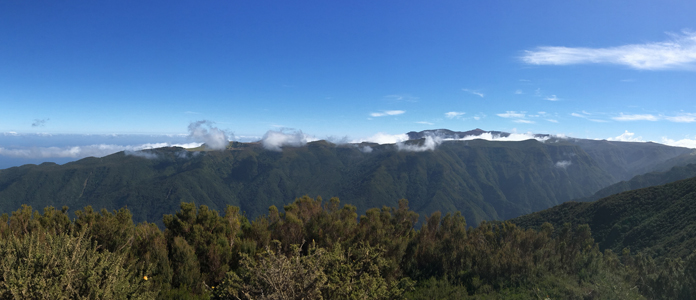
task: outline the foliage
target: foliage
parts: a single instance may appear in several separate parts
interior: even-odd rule
[[[551,222],[555,227],[567,222],[574,224],[588,224],[592,229],[594,238],[598,243],[601,250],[610,249],[616,253],[621,253],[624,248],[645,252],[654,257],[687,257],[696,247],[696,177],[659,186],[652,187],[620,193],[591,203],[569,202],[550,209],[511,220],[510,221],[526,228],[538,228],[545,222]]]
[[[0,220],[2,267],[0,299],[30,298],[167,299],[574,299],[694,299],[696,282],[696,252],[674,257],[654,256],[644,253],[601,251],[590,225],[544,223],[535,229],[520,227],[511,222],[483,222],[471,228],[461,213],[432,213],[420,229],[415,228],[418,216],[403,198],[397,206],[369,209],[359,218],[355,206],[341,205],[336,197],[328,201],[304,196],[285,206],[283,212],[271,206],[267,214],[250,221],[240,214],[239,208],[228,206],[223,216],[204,205],[181,203],[179,211],[163,217],[164,232],[151,222],[134,225],[129,209],[95,212],[88,207],[80,211],[74,220],[67,219],[67,208],[59,211],[49,207],[42,214],[25,206]],[[676,198],[692,193],[673,187],[669,192]],[[681,219],[689,210],[671,213],[672,219]]]
[[[99,250],[95,242],[91,244],[84,231],[73,234],[60,233],[33,232],[20,237],[14,235],[7,237],[0,245],[0,268],[2,275],[0,282],[0,299],[153,299],[154,293],[148,290],[149,283],[143,279],[144,272],[136,272],[123,266],[126,254]]]
[[[306,255],[301,253],[301,245],[294,245],[289,255],[282,254],[279,242],[275,250],[268,247],[259,256],[258,260],[245,256],[241,259],[243,267],[240,271],[241,277],[234,272],[230,272],[223,283],[215,289],[215,299],[222,299],[370,299],[401,299],[405,289],[411,288],[411,280],[389,281],[382,277],[380,272],[387,264],[381,249],[362,244],[358,248],[345,250],[338,243],[330,250],[317,247],[314,243],[310,245]]]

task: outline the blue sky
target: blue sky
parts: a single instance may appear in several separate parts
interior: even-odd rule
[[[207,119],[210,131],[218,127],[236,140],[253,140],[272,130],[293,128],[316,138],[347,137],[349,141],[367,139],[378,134],[393,135],[428,129],[445,128],[463,131],[473,129],[559,134],[583,138],[652,141],[696,148],[696,1],[559,1],[208,1],[203,4],[189,1],[1,1],[0,6],[0,136],[0,155],[12,156],[8,149],[49,146],[8,137],[17,135],[70,136],[89,134],[73,145],[94,145],[94,134],[159,136],[150,143],[182,144],[180,137],[167,140],[162,137],[187,136],[190,123]],[[57,147],[68,147],[65,141],[54,138]]]

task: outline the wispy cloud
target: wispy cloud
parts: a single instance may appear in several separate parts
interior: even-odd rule
[[[665,116],[664,118],[669,121],[673,122],[682,123],[691,123],[696,122],[696,114],[694,113],[684,113],[674,116]]]
[[[625,132],[617,137],[609,138],[606,140],[613,141],[634,142],[644,142],[644,141],[641,136],[636,137],[634,133],[630,132],[626,129]]]
[[[482,93],[476,90],[466,89],[461,89],[464,91],[472,94],[475,95],[479,96],[483,98],[485,95]]]
[[[35,119],[33,123],[30,125],[33,127],[44,127],[46,122],[51,119],[45,118],[47,119]]]
[[[464,112],[458,112],[453,111],[445,113],[445,117],[452,119],[456,118],[458,119],[466,113]]]
[[[590,113],[586,112],[587,111],[582,111],[582,114],[576,113],[571,113],[571,116],[582,118],[586,119],[593,122],[603,123],[608,122],[608,121],[600,119],[592,118]]]
[[[507,111],[504,113],[497,114],[497,116],[504,118],[510,118],[517,119],[512,121],[516,123],[529,124],[534,124],[535,122],[531,120],[528,119],[528,117],[538,117],[538,115],[527,115],[525,111],[520,112],[512,111]]]
[[[419,122],[414,122],[418,124],[429,125],[433,125],[435,124],[430,122],[424,121],[417,121]]]
[[[370,116],[374,117],[393,116],[403,114],[406,112],[402,110],[390,110],[388,111],[376,112],[370,113]]]
[[[534,50],[527,50],[521,58],[526,64],[545,65],[564,65],[598,63],[603,64],[615,64],[627,66],[634,69],[645,70],[658,70],[685,69],[696,70],[696,32],[684,31],[680,34],[667,34],[671,37],[668,41],[639,44],[632,44],[614,47],[600,48],[545,46],[539,47]]]
[[[516,119],[518,120],[513,120],[513,122],[517,123],[530,124],[534,124],[535,122],[530,120],[522,119]]]
[[[519,89],[515,91],[514,94],[519,95],[523,94],[523,91]]]
[[[545,100],[552,101],[556,101],[560,100],[556,95],[552,95],[547,97],[546,96]]]
[[[419,98],[408,94],[394,94],[390,95],[384,96],[388,100],[392,102],[418,102]]]
[[[559,161],[555,163],[555,167],[565,169],[572,164],[572,162],[568,160],[562,160],[564,161]]]
[[[545,119],[546,121],[554,123],[558,123],[558,120],[552,119]]]
[[[504,118],[524,118],[525,116],[525,112],[507,111],[504,113],[497,114],[497,116]]]
[[[479,113],[475,115],[472,118],[477,121],[487,117],[487,115],[483,113]]]
[[[660,118],[651,114],[626,114],[620,113],[620,115],[615,117],[611,118],[618,121],[656,121]]]

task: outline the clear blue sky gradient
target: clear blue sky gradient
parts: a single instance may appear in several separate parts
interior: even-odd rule
[[[316,137],[343,136],[358,139],[380,133],[393,134],[436,128],[459,130],[475,129],[560,134],[583,138],[608,138],[631,132],[623,137],[658,142],[696,139],[696,1],[246,1],[9,1],[0,1],[0,132],[68,134],[185,134],[190,122],[207,119],[238,136],[258,136],[278,127],[295,128]],[[529,62],[523,58],[530,53],[542,53],[547,46],[578,50],[580,58],[603,49],[644,48],[648,50],[662,42],[680,49],[681,61],[666,67],[642,68],[616,62],[622,57],[586,58],[579,62]]]

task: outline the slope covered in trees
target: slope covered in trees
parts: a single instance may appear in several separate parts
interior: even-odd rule
[[[540,210],[575,198],[584,197],[612,182],[612,178],[578,146],[561,140],[544,143],[533,140],[517,142],[496,142],[481,140],[443,142],[435,151],[398,151],[395,145],[334,145],[321,140],[302,147],[285,147],[282,152],[264,150],[259,144],[232,143],[227,151],[189,152],[179,148],[166,148],[126,154],[122,152],[101,158],[89,158],[63,165],[50,164],[32,165],[0,170],[0,212],[8,212],[20,205],[82,207],[88,205],[111,210],[126,206],[131,209],[137,221],[159,221],[162,215],[174,210],[181,201],[195,201],[221,211],[229,204],[237,206],[250,217],[261,216],[270,205],[281,205],[303,195],[337,195],[363,212],[372,207],[397,205],[394,199],[407,198],[418,213],[426,215],[436,211],[459,211],[474,224],[484,220],[501,220]],[[407,142],[414,147],[422,146],[423,140]]]
[[[540,228],[544,222],[549,222],[555,226],[568,222],[572,224],[589,224],[593,231],[593,236],[601,249],[611,249],[618,252],[627,247],[634,251],[643,251],[653,256],[682,257],[696,249],[696,177],[667,184],[624,192],[601,199],[595,202],[568,202],[558,206],[511,220],[515,224],[527,228]]]
[[[616,194],[627,191],[639,189],[647,187],[661,185],[689,178],[696,177],[696,164],[689,164],[684,166],[678,166],[674,167],[668,171],[662,172],[652,172],[636,176],[630,180],[619,182],[604,188],[589,197],[579,199],[575,199],[575,201],[583,201],[587,202],[594,201]]]
[[[545,139],[550,143],[557,142],[571,143],[580,147],[605,171],[613,178],[612,183],[631,179],[635,176],[654,171],[666,171],[675,166],[681,166],[696,162],[696,150],[682,147],[675,147],[649,142],[626,142],[559,137],[546,134],[534,134],[534,138]],[[445,129],[429,130],[418,132],[410,132],[406,135],[411,139],[419,139],[429,136],[438,136],[443,138],[458,139],[465,137],[488,135],[492,137],[505,138],[511,137],[511,133],[496,131],[486,131],[478,129],[462,132]]]
[[[587,225],[575,227],[567,224],[557,228],[547,223],[539,231],[522,229],[509,222],[495,224],[483,222],[473,229],[460,214],[431,214],[420,230],[413,227],[419,215],[409,209],[407,200],[400,200],[397,207],[372,208],[358,218],[355,206],[341,206],[336,197],[326,202],[303,196],[280,210],[270,206],[268,214],[250,221],[240,214],[238,207],[228,206],[223,215],[205,206],[183,203],[177,213],[164,216],[165,232],[153,224],[143,223],[134,226],[129,209],[95,212],[89,206],[79,211],[75,220],[69,220],[65,209],[58,211],[48,206],[41,215],[26,205],[12,214],[0,217],[0,252],[2,256],[1,273],[14,275],[0,277],[0,299],[10,299],[27,295],[37,298],[58,299],[78,296],[110,299],[130,298],[186,299],[560,299],[694,299],[696,283],[696,254],[659,263],[648,256],[624,254],[618,256],[611,251],[600,252]],[[94,265],[105,270],[100,272],[78,271]],[[32,264],[17,265],[18,259]]]

